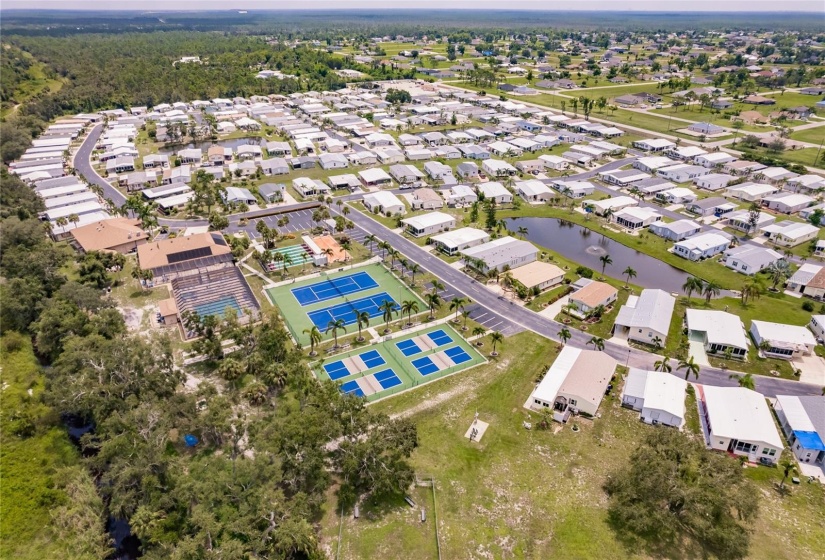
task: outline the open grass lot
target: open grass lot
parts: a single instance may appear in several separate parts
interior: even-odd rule
[[[409,299],[416,300],[421,310],[425,309],[424,302],[386,268],[378,263],[366,266],[333,273],[324,273],[319,277],[296,281],[267,289],[268,296],[279,308],[287,326],[295,339],[303,345],[309,345],[309,336],[302,331],[314,326],[307,313],[324,309],[386,292],[397,304]],[[291,290],[315,285],[326,286],[327,281],[359,273],[366,272],[378,285],[372,288],[338,296],[302,306],[293,294]],[[332,338],[332,333],[324,334],[325,325],[318,325],[325,339]],[[355,324],[347,325],[347,331],[351,332],[358,329]],[[376,324],[381,318],[373,314],[370,321]]]
[[[335,379],[340,384],[346,384],[359,379],[388,369],[392,370],[400,381],[400,384],[366,396],[368,401],[375,401],[453,374],[482,363],[486,360],[460,335],[450,325],[442,324],[405,335],[396,336],[379,344],[361,348],[345,353],[326,357],[314,367],[315,376],[321,379],[330,379],[331,375],[326,371],[325,367],[350,357],[377,352],[382,359],[377,361],[378,365],[362,372],[354,373]],[[467,361],[423,376],[412,362],[452,348],[460,348],[471,358]],[[430,333],[444,333],[451,340],[433,349],[423,349],[418,353],[406,357],[397,345],[421,337],[425,337]]]
[[[438,526],[442,558],[548,558],[605,559],[646,558],[636,551],[623,548],[606,522],[606,497],[601,487],[610,471],[622,466],[639,441],[654,427],[641,424],[636,413],[619,407],[617,392],[603,401],[600,410],[602,417],[594,421],[577,420],[581,429],[577,434],[566,425],[560,432],[525,430],[521,422],[538,417],[522,408],[539,374],[544,372],[557,354],[557,346],[528,332],[506,339],[502,354],[496,361],[375,405],[378,410],[393,414],[410,414],[419,427],[419,447],[411,458],[421,479],[435,478]],[[760,468],[747,471],[762,497],[762,513],[756,521],[749,559],[794,559],[818,554],[823,531],[820,513],[824,492],[820,485],[793,486],[790,495],[781,499],[771,488],[782,476],[777,469]],[[363,504],[359,521],[345,511],[339,558],[437,558],[430,488],[416,488],[412,497],[427,509],[427,523],[420,523],[419,511],[404,504]],[[337,553],[339,522],[334,500],[322,522],[324,543],[332,556]],[[462,436],[475,415],[491,424],[480,443],[470,443]],[[680,551],[673,551],[672,558],[680,558]]]
[[[771,153],[764,148],[753,150],[748,150],[745,157],[752,157],[751,154],[755,154],[760,156],[767,157],[790,163],[796,163],[807,166],[820,168],[821,169],[825,168],[825,162],[822,162],[820,153],[820,161],[816,161],[817,155],[820,152],[818,148],[807,148],[792,150],[788,149],[778,153]]]
[[[730,117],[725,115],[724,112],[717,112],[708,108],[701,110],[698,103],[694,103],[689,106],[674,107],[672,106],[661,109],[655,109],[651,111],[654,114],[669,116],[676,118],[699,122],[706,122],[731,129],[731,124]],[[775,129],[770,126],[749,125],[745,124],[742,129],[740,136],[744,133],[751,132],[767,132]],[[737,103],[733,106],[742,111],[748,110],[750,106],[745,106],[741,103]],[[676,128],[679,121],[674,120],[672,126]],[[726,110],[726,112],[731,112],[733,108]],[[690,126],[686,123],[680,123],[686,126]],[[681,124],[677,127],[681,128]],[[709,140],[715,140],[715,138]]]
[[[0,470],[2,477],[0,488],[0,557],[22,559],[69,557],[65,548],[68,544],[56,538],[52,528],[51,512],[66,498],[65,492],[55,487],[58,472],[63,468],[78,464],[79,454],[68,438],[55,412],[41,402],[45,379],[37,363],[27,338],[19,337],[22,344],[19,350],[10,351],[4,346],[2,360],[2,393],[3,409],[2,422],[3,442],[0,448]],[[36,427],[33,437],[21,438],[13,433],[14,425],[29,419]],[[4,345],[10,336],[4,337]]]
[[[820,126],[806,129],[794,132],[790,135],[791,139],[814,144],[821,144],[825,138],[825,122]]]

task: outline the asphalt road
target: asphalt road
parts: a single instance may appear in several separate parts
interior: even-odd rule
[[[89,183],[100,186],[104,193],[104,198],[110,199],[118,207],[125,205],[126,197],[116,188],[110,184],[96,172],[91,163],[91,155],[95,147],[96,143],[102,132],[104,124],[96,124],[78,150],[74,157],[73,166],[79,174],[83,175]]]

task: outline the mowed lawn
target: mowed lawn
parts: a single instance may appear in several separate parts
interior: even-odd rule
[[[537,422],[539,416],[522,408],[536,381],[557,355],[557,345],[528,332],[506,339],[499,360],[375,405],[376,409],[391,414],[409,412],[418,425],[419,446],[411,459],[421,480],[435,477],[437,512],[432,507],[432,490],[417,486],[411,493],[418,506],[414,510],[404,503],[362,504],[358,521],[345,511],[341,530],[340,557],[338,553],[339,516],[333,495],[322,523],[323,543],[330,556],[345,559],[380,558],[437,559],[434,518],[437,513],[442,558],[536,558],[617,559],[646,557],[622,547],[607,523],[607,497],[601,488],[608,474],[625,463],[630,453],[646,434],[657,428],[639,423],[637,414],[620,407],[617,395],[606,398],[599,409],[602,417],[594,421],[577,420],[578,434],[568,424],[558,432],[524,429],[523,421]],[[769,488],[782,477],[777,469],[758,468],[747,473],[758,482],[765,509],[754,526],[755,534],[749,557],[760,559],[817,557],[823,531],[820,519],[824,491],[820,485],[793,486],[791,497],[781,499]],[[462,437],[476,414],[491,425],[480,443],[472,443]],[[421,523],[419,506],[426,508],[427,520]]]

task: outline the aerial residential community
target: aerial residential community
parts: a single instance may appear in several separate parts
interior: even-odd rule
[[[396,11],[76,12],[13,10],[3,12],[0,261],[2,372],[0,558],[772,558],[822,557],[825,527],[825,11],[802,1],[798,12],[687,13],[415,11],[415,24]]]

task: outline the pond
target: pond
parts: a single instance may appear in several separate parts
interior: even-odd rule
[[[527,217],[507,219],[508,228],[513,231],[517,231],[519,227],[526,227],[528,231],[526,237],[529,241],[558,253],[564,257],[594,270],[597,275],[601,273],[602,265],[599,258],[608,253],[612,261],[605,271],[605,275],[625,281],[622,272],[629,266],[638,273],[632,282],[645,288],[657,288],[670,292],[682,292],[682,287],[689,275],[683,271],[595,232],[571,222],[554,218]]]

